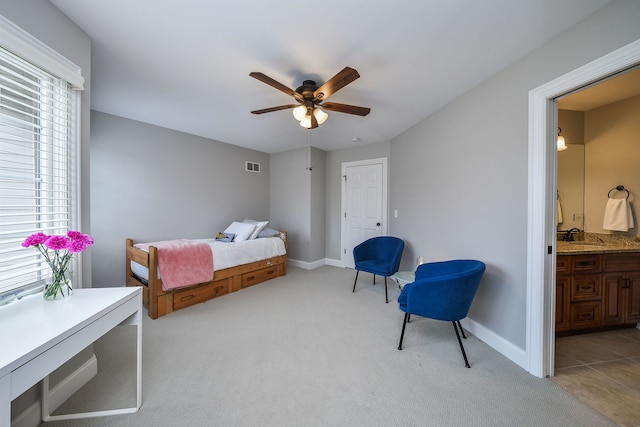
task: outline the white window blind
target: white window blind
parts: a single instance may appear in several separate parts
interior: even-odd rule
[[[48,73],[0,47],[0,298],[19,294],[41,286],[48,273],[48,266],[36,248],[23,248],[21,244],[27,236],[37,232],[49,234],[63,234],[76,225],[74,216],[76,155],[75,138],[72,138],[74,121],[73,91],[69,83]]]

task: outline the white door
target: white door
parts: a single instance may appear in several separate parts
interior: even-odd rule
[[[376,159],[368,161],[345,163],[343,167],[343,260],[346,267],[354,268],[353,249],[356,245],[369,238],[386,234],[387,230],[386,217],[386,159]]]

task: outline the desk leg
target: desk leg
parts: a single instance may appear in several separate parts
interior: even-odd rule
[[[136,413],[141,406],[142,396],[142,328],[142,300],[140,297],[140,306],[138,311],[125,320],[121,325],[136,325],[137,334],[136,335],[136,345],[137,349],[136,354],[136,407],[118,409],[59,415],[50,415],[49,402],[50,393],[49,392],[49,375],[44,378],[42,384],[42,419],[44,422],[61,420],[77,419],[116,415]],[[4,427],[2,421],[4,413],[0,407],[0,415],[3,416],[0,420],[0,427]],[[7,379],[7,398],[8,400],[9,386]],[[9,420],[10,418],[10,400],[9,402]],[[7,426],[10,427],[10,420]]]
[[[131,319],[132,322],[135,322],[137,331],[137,338],[136,336],[137,344],[137,376],[136,380],[137,384],[137,391],[136,412],[141,407],[142,399],[142,323],[143,319],[142,318],[143,314],[142,307],[142,298],[140,298],[141,304],[139,309],[135,315]]]
[[[10,387],[11,382],[10,379],[10,375],[4,375],[0,380],[0,427],[10,427],[11,423],[11,410]]]

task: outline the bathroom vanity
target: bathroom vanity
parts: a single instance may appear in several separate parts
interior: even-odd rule
[[[640,242],[635,239],[619,240],[603,240],[599,238],[595,241],[557,242],[556,283],[556,334],[561,336],[634,326],[640,321]]]

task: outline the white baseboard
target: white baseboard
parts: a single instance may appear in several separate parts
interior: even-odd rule
[[[94,353],[91,358],[50,390],[50,411],[52,412],[56,409],[70,397],[97,375],[97,359]],[[39,399],[11,421],[11,427],[37,427],[41,422],[41,403]]]
[[[311,262],[306,262],[289,258],[287,260],[287,265],[289,266],[296,267],[308,270],[312,270],[321,266],[325,265],[325,260],[323,259]]]
[[[342,260],[338,260],[330,259],[326,258],[311,262],[306,262],[298,260],[287,258],[287,264],[293,267],[296,267],[308,270],[310,270],[326,265],[331,266],[338,267],[342,268],[343,266]]]
[[[327,257],[325,260],[325,264],[330,266],[339,267],[344,267],[342,260],[328,259]]]
[[[463,327],[469,331],[479,339],[527,371],[527,356],[525,350],[518,347],[496,334],[492,331],[469,318],[461,320]]]

